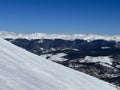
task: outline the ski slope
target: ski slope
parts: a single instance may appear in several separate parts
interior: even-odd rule
[[[24,50],[14,45],[13,45],[6,41],[2,39],[0,39],[0,90],[119,90],[112,86],[112,85],[100,80],[93,77],[80,72],[75,71],[71,69],[55,63],[38,56]]]

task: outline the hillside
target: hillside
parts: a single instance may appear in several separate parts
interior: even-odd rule
[[[11,44],[8,42],[4,40],[0,39],[0,90],[118,90],[110,84],[95,78],[87,75],[83,73],[79,72],[73,70],[55,63],[42,58],[37,56],[22,49],[16,46]]]

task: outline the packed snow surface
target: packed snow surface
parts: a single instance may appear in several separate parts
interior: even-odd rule
[[[55,63],[33,54],[22,49],[16,46],[11,44],[8,42],[4,40],[0,39],[0,90],[117,90],[115,87],[108,83],[100,80],[93,77],[77,71],[75,71],[71,69]]]
[[[33,39],[59,39],[70,40],[81,39],[89,41],[98,40],[96,39],[101,39],[109,41],[112,40],[116,41],[120,41],[120,35],[112,35],[114,36],[106,35],[102,35],[88,34],[74,34],[70,35],[66,34],[50,34],[40,33],[26,34],[20,34],[12,32],[1,31],[0,33],[0,37],[3,38],[11,38],[15,39],[18,38]]]

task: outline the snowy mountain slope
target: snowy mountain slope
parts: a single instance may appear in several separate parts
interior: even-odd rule
[[[18,38],[33,39],[59,39],[70,40],[81,39],[89,41],[98,40],[96,39],[101,39],[109,41],[112,40],[116,41],[120,41],[120,35],[112,35],[114,36],[106,35],[102,35],[88,34],[74,34],[70,35],[64,34],[48,34],[40,33],[26,34],[19,34],[11,32],[1,31],[0,33],[0,37],[3,38],[11,38],[15,39]]]
[[[79,40],[81,39],[74,40],[70,41],[72,40],[54,39],[31,39],[31,40],[19,38],[20,39],[5,39],[12,43],[33,53],[43,57],[49,60],[51,60],[58,63],[74,69],[85,73],[96,77],[100,79],[104,80],[115,85],[120,86],[120,42],[112,41],[98,40],[94,40],[90,42],[89,42],[85,40]],[[82,60],[84,62],[79,62]],[[87,57],[88,56],[90,57]],[[113,77],[114,76],[116,77]]]
[[[110,84],[107,83],[103,81],[97,79],[93,77],[87,75],[83,73],[75,71],[66,67],[65,67],[42,58],[43,57],[38,57],[38,56],[28,52],[22,49],[17,47],[18,46],[13,45],[8,42],[4,40],[0,39],[0,90],[118,90]]]

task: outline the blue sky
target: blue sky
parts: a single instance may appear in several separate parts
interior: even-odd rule
[[[120,0],[0,0],[0,30],[4,30],[9,31],[21,33],[32,33],[36,32],[49,33],[64,33],[69,34],[80,33],[84,33],[103,34],[120,34]]]

